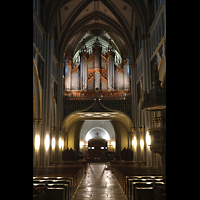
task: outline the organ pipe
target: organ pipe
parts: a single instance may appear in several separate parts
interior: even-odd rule
[[[110,90],[114,89],[114,54],[115,56],[114,52],[107,52],[107,54],[106,54],[108,58],[108,89]]]

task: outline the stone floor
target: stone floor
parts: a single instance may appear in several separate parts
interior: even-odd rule
[[[86,176],[85,177],[81,183],[72,200],[122,200],[126,200],[126,199],[118,183],[111,170],[104,170],[106,165],[104,164],[106,163],[91,163],[87,168]]]

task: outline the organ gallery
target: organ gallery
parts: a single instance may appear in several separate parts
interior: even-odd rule
[[[81,47],[73,57],[66,53],[65,58],[66,58],[65,65],[65,95],[68,96],[80,97],[81,96],[91,96],[97,88],[102,96],[110,95],[117,96],[125,95],[130,94],[130,83],[129,62],[128,55],[125,54],[121,56],[117,50],[113,47],[113,43],[115,43],[104,36],[105,40],[95,37],[85,43],[84,38]]]

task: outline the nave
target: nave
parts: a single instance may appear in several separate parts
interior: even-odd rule
[[[82,182],[81,182],[80,186],[75,194],[73,199],[72,200],[121,200],[126,200],[126,199],[114,175],[111,170],[107,170],[107,167],[105,163],[91,163],[87,168],[86,175]]]
[[[81,159],[80,161],[68,161],[51,163],[51,167],[33,167],[33,199],[36,200],[84,200],[86,199],[91,200],[93,199],[98,200],[161,200],[166,200],[166,181],[161,174],[161,167],[153,167],[147,166],[145,162],[123,161],[113,161],[105,163],[96,162],[90,163]]]

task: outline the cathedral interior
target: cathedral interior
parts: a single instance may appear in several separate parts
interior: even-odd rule
[[[154,199],[166,199],[166,0],[33,0],[33,179],[34,199],[106,199]],[[96,178],[100,172],[99,168],[106,172],[108,177],[114,176],[122,193],[113,193],[114,197],[97,197],[93,193],[81,192],[81,186],[90,174],[96,174]],[[53,185],[59,178],[60,190]],[[143,178],[146,182],[147,186],[142,183]]]

